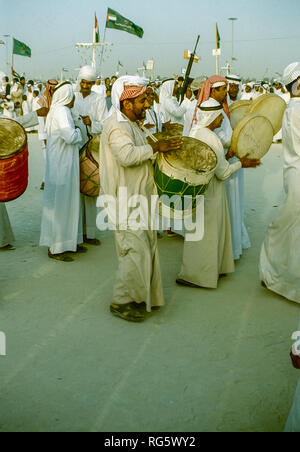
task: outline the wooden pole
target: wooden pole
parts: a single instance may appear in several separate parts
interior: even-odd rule
[[[219,55],[216,55],[216,75],[220,75],[219,62]]]

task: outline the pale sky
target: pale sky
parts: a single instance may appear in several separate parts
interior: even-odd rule
[[[115,30],[106,30],[106,41],[115,43],[102,68],[103,76],[115,74],[118,61],[122,63],[121,73],[135,74],[144,61],[155,58],[155,75],[169,76],[175,73],[180,74],[182,69],[187,67],[187,61],[183,57],[185,49],[193,50],[197,36],[201,35],[198,53],[202,59],[200,63],[194,65],[193,75],[214,75],[216,66],[212,51],[215,47],[215,24],[218,23],[222,46],[221,66],[232,57],[232,26],[228,18],[233,17],[239,18],[235,25],[235,56],[238,60],[234,72],[246,78],[254,78],[272,77],[277,72],[281,73],[289,63],[300,60],[300,4],[299,0],[200,0],[152,0],[145,2],[134,0],[17,0],[12,1],[0,0],[0,39],[5,40],[1,35],[9,34],[28,45],[32,51],[32,59],[15,55],[15,70],[19,73],[25,73],[27,78],[36,78],[47,79],[59,76],[62,66],[70,71],[66,76],[75,78],[77,68],[91,60],[91,56],[78,54],[75,47],[76,42],[92,42],[95,11],[100,24],[101,39],[103,37],[107,7],[114,9],[143,28],[145,33],[143,39]],[[6,72],[6,51],[11,62],[11,38],[8,38],[9,46],[0,45],[0,70]]]

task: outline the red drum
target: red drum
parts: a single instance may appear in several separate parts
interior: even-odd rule
[[[89,197],[98,197],[100,192],[100,183],[99,164],[100,142],[100,136],[96,136],[90,141],[82,151],[80,157],[80,189],[81,193]]]
[[[19,197],[26,191],[28,184],[28,151],[27,136],[23,127],[15,121],[5,118],[0,118],[0,202],[7,202],[15,200]]]

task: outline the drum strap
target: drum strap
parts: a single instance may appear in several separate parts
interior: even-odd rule
[[[79,155],[81,156],[86,148],[87,148],[88,145],[93,138],[93,136],[89,133],[88,126],[86,126],[86,129],[88,138],[88,142],[84,144],[84,145],[79,151]]]

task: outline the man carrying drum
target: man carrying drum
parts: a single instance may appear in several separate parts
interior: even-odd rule
[[[244,174],[241,169],[226,180],[226,187],[231,223],[232,239],[234,260],[238,260],[242,255],[244,249],[248,249],[251,245],[248,233],[244,223]],[[211,98],[222,104],[223,108],[223,121],[222,125],[216,132],[222,143],[230,163],[238,162],[231,150],[232,129],[230,121],[230,113],[227,101],[228,91],[228,80],[222,76],[215,75],[206,80],[203,86],[198,102],[198,106],[205,101]]]
[[[108,113],[105,97],[99,95],[92,90],[97,78],[96,71],[92,66],[84,66],[80,71],[78,76],[77,85],[75,89],[75,104],[72,112],[75,123],[81,130],[82,138],[81,147],[87,144],[90,137],[94,137],[101,134],[103,126],[103,122],[106,118]],[[83,224],[84,243],[97,246],[100,246],[100,241],[96,239],[96,220],[97,212],[96,205],[97,197],[88,197],[81,193],[81,212]]]
[[[112,92],[113,109],[112,114],[105,122],[101,139],[101,163],[100,172],[101,186],[103,194],[112,198],[119,206],[120,196],[120,188],[126,189],[128,200],[139,195],[147,202],[147,217],[151,220],[151,199],[157,192],[154,180],[153,159],[156,153],[179,149],[182,144],[182,139],[165,140],[149,144],[145,135],[138,124],[144,121],[146,114],[146,110],[149,106],[146,93],[148,80],[132,76],[125,76],[120,78],[115,82]],[[110,309],[113,315],[130,322],[141,322],[145,320],[147,312],[163,306],[164,302],[159,259],[157,245],[157,231],[152,229],[150,224],[141,226],[138,230],[133,228],[130,216],[122,219],[122,214],[117,210],[114,216],[108,213],[110,223],[115,231],[115,238],[119,264],[113,299]]]
[[[247,155],[239,161],[230,164],[225,158],[223,145],[216,132],[221,126],[224,119],[222,105],[214,99],[210,99],[200,105],[197,114],[197,123],[191,131],[190,137],[198,139],[208,145],[216,154],[218,163],[215,169],[215,174],[205,195],[205,209],[204,236],[203,240],[196,242],[185,241],[182,269],[176,283],[180,285],[197,288],[217,288],[220,275],[234,273],[234,265],[229,212],[224,181],[242,168],[255,168],[260,164],[260,160],[249,159]]]
[[[2,202],[0,202],[0,251],[12,250],[16,249],[12,246],[15,240],[6,208],[5,204]],[[24,128],[36,126],[38,123],[38,118],[46,116],[48,112],[48,108],[42,108],[37,111],[21,117],[16,118],[15,121],[21,124]]]

